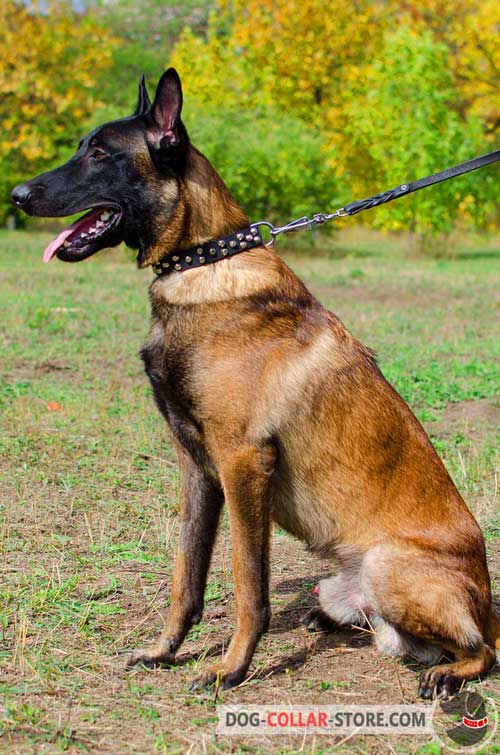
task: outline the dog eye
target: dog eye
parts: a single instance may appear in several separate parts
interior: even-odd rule
[[[108,153],[105,151],[99,148],[93,148],[92,152],[89,154],[90,158],[96,160],[100,160],[106,157],[108,157]]]

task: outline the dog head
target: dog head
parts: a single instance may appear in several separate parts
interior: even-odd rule
[[[139,85],[139,96],[136,111],[132,116],[107,123],[95,129],[82,139],[74,156],[66,163],[17,186],[12,193],[13,203],[31,216],[62,217],[88,210],[83,216],[63,231],[49,244],[44,253],[45,263],[57,256],[62,261],[75,262],[87,258],[100,250],[123,242],[139,251],[138,262],[143,266],[149,248],[156,243],[159,230],[171,221],[179,203],[179,184],[185,170],[189,146],[188,134],[181,120],[182,98],[181,82],[176,71],[170,67],[163,75],[158,84],[154,100],[151,105],[143,77]]]

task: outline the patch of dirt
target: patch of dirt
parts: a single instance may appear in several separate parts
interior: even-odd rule
[[[48,361],[36,362],[24,360],[18,360],[12,362],[4,372],[4,378],[19,380],[26,379],[31,379],[44,374],[48,374],[72,371],[76,371],[75,367],[64,363],[60,361]]]
[[[370,632],[356,629],[311,633],[301,625],[301,617],[318,602],[311,590],[318,580],[332,574],[334,564],[309,553],[302,544],[285,535],[275,533],[272,544],[271,595],[273,614],[269,631],[259,643],[248,677],[241,686],[216,696],[213,691],[194,695],[188,691],[188,684],[202,667],[222,656],[234,630],[235,618],[231,568],[231,544],[226,528],[219,537],[209,579],[219,584],[220,594],[207,602],[203,623],[195,627],[181,648],[175,667],[153,670],[139,668],[127,674],[124,663],[131,649],[153,642],[160,632],[171,583],[163,570],[146,563],[110,564],[105,576],[93,582],[94,597],[115,577],[122,585],[108,600],[124,612],[102,620],[102,628],[85,643],[79,633],[71,631],[42,637],[54,678],[34,675],[31,665],[11,658],[1,671],[6,688],[22,690],[22,703],[46,710],[46,717],[34,727],[28,720],[20,719],[6,737],[4,752],[53,752],[64,723],[74,739],[63,748],[72,755],[82,750],[95,755],[145,755],[151,753],[243,753],[329,752],[338,745],[338,752],[371,755],[396,752],[416,753],[419,747],[430,742],[430,736],[398,737],[381,736],[321,737],[276,736],[271,738],[221,737],[215,734],[216,713],[214,703],[234,704],[313,705],[345,705],[417,703],[418,676],[423,668],[414,662],[402,662],[379,654],[374,648]],[[482,695],[500,694],[500,673],[497,668],[479,685],[474,685]],[[489,563],[492,577],[500,577],[500,542],[491,543]],[[38,630],[27,634],[24,651],[29,656],[31,646],[38,642]]]
[[[349,306],[349,311],[356,313],[358,304],[381,307],[385,310],[416,310],[439,305],[442,301],[442,291],[426,292],[425,302],[420,292],[414,292],[400,287],[398,288],[388,285],[384,287],[372,288],[362,285],[355,285],[355,281],[342,285],[327,285],[310,283],[309,287],[312,293],[329,309],[338,314],[335,309],[345,305]]]
[[[73,368],[71,366],[58,362],[53,362],[45,361],[47,362],[42,362],[35,365],[35,371],[39,373],[50,373],[55,372],[72,370]]]
[[[476,441],[483,439],[487,434],[493,434],[500,429],[500,405],[494,399],[477,399],[448,404],[441,419],[426,424],[426,428],[432,435],[447,438],[453,437],[459,433],[469,440]]]
[[[373,645],[370,630],[344,629],[331,632],[308,632],[301,622],[303,615],[318,602],[311,590],[318,581],[334,572],[333,564],[307,552],[302,544],[284,535],[274,535],[272,548],[271,595],[273,614],[269,631],[260,641],[247,680],[240,686],[214,697],[214,692],[198,695],[197,702],[203,706],[215,701],[226,704],[326,705],[399,704],[422,703],[417,697],[418,678],[423,667],[412,661],[401,661],[381,655]],[[194,719],[186,720],[186,710],[175,705],[196,673],[201,658],[200,668],[221,656],[227,646],[234,628],[234,599],[230,591],[224,598],[215,600],[206,608],[204,633],[198,639],[188,638],[179,654],[176,667],[167,670],[147,671],[139,669],[134,672],[134,683],[141,685],[150,682],[163,692],[164,708],[168,708],[169,731],[174,740],[184,739],[188,747],[202,748],[213,739],[214,724],[193,727]],[[260,752],[259,746],[269,753],[295,752],[301,746],[308,752],[338,745],[342,738],[310,737],[305,742],[299,737],[285,736],[264,740],[256,738],[217,737],[214,752],[238,752],[247,747],[249,752]],[[398,738],[373,736],[354,736],[340,752],[373,753],[394,752],[392,745],[405,747],[404,752],[412,753],[429,741],[429,737]],[[230,544],[226,533],[218,543],[212,570],[222,583],[231,576],[225,572],[230,562]],[[141,630],[141,644],[157,637],[159,624],[156,612]],[[500,672],[496,669],[481,684],[481,693],[500,693]],[[500,575],[500,544],[495,544],[489,560],[492,577]],[[144,616],[144,606],[134,602],[128,617],[131,624],[139,623]],[[122,673],[118,664],[114,672]]]

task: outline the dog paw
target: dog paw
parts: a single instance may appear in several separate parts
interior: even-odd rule
[[[240,684],[245,677],[245,670],[238,670],[228,671],[224,666],[215,664],[207,667],[199,675],[195,677],[189,685],[189,690],[193,692],[203,691],[212,688],[227,690]]]
[[[332,620],[328,616],[321,608],[315,607],[302,616],[301,623],[306,627],[308,631],[315,632],[334,631],[338,625]]]
[[[173,653],[153,648],[148,649],[139,649],[133,652],[129,657],[126,663],[126,668],[129,670],[139,665],[152,669],[162,667],[173,665],[175,661],[175,657]]]
[[[461,686],[461,679],[448,671],[446,667],[438,666],[423,672],[420,677],[418,695],[424,699],[440,699],[445,700],[454,696]]]

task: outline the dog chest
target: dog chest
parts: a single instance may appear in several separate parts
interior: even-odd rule
[[[158,322],[152,328],[141,353],[145,369],[151,384],[155,401],[160,411],[166,420],[174,436],[200,465],[206,468],[212,468],[204,438],[203,428],[196,415],[196,408],[190,384],[191,364],[191,354],[190,349],[166,340],[164,330]]]

